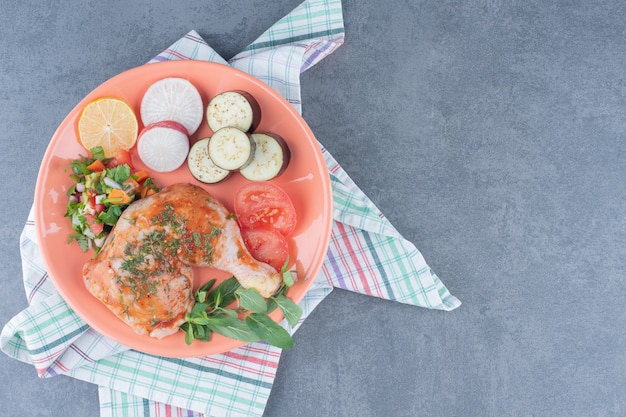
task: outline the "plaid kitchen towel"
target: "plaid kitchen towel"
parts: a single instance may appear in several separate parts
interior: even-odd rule
[[[157,416],[162,415],[209,416],[261,416],[270,393],[281,353],[280,349],[264,343],[252,343],[219,355],[181,359],[158,357],[131,350],[95,332],[70,309],[55,289],[44,268],[37,243],[32,212],[20,238],[24,284],[29,307],[14,317],[2,330],[0,346],[7,355],[33,365],[41,379],[63,374],[99,385],[101,416]],[[326,150],[321,148],[331,177],[333,196],[333,229],[327,257],[315,282],[300,304],[304,312],[301,321],[293,328],[282,324],[293,333],[306,317],[335,287],[382,298],[433,309],[452,310],[460,305],[430,268],[414,245],[401,236]],[[177,59],[207,60],[230,65],[256,76],[281,93],[297,110],[301,111],[299,75],[339,47],[344,39],[341,2],[337,0],[306,1],[274,25],[238,55],[226,62],[193,30],[149,62]]]

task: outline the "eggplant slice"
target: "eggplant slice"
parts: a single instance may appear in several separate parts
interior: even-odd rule
[[[249,93],[242,91],[228,91],[219,94],[212,99],[207,106],[206,113],[207,122],[211,130],[215,132],[225,127],[234,127],[246,132],[251,132],[259,125],[261,114],[260,107],[255,99]]]
[[[282,173],[286,168],[290,159],[290,151],[284,140],[279,135],[270,133],[253,133],[251,138],[255,145],[255,151],[252,160],[239,171],[246,179],[253,181],[265,181],[273,179]]]
[[[248,134],[234,127],[227,127],[217,130],[210,139],[208,145],[208,153],[211,160],[219,167],[226,170],[236,170],[241,168],[250,162],[254,154],[254,143]]]
[[[192,147],[189,153],[187,161],[189,170],[193,177],[197,179],[198,181],[209,184],[215,184],[229,177],[232,171],[222,169],[213,163],[208,153],[208,148],[209,138],[203,138],[196,142]]]

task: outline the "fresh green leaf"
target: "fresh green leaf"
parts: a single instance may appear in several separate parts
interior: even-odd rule
[[[206,297],[208,293],[215,283],[216,281],[215,279],[211,279],[197,290],[195,296],[196,301],[201,303],[205,303],[206,299]]]
[[[202,328],[204,333],[203,334],[202,336],[197,335],[195,336],[197,340],[204,341],[204,342],[212,340],[211,339],[211,330],[206,326],[196,326],[196,330]]]
[[[85,236],[81,234],[73,234],[69,236],[69,243],[73,242],[77,242],[80,248],[83,253],[87,251],[89,248],[90,244],[90,240]]]
[[[80,178],[81,178],[85,175],[86,175],[90,172],[87,168],[89,161],[84,158],[84,157],[77,160],[73,160],[71,163],[72,171],[75,174],[76,178],[73,178],[79,182],[80,182]]]
[[[271,313],[277,308],[279,307],[274,298],[276,297],[272,297],[266,300],[266,314],[270,314]]]
[[[207,326],[208,326],[212,329],[215,327],[224,326],[228,325],[230,315],[222,314],[220,310],[220,312],[214,312],[210,315],[208,315],[207,320]]]
[[[104,147],[98,146],[91,148],[90,151],[92,155],[93,159],[97,159],[101,161],[103,161],[105,158],[105,154],[103,148]]]
[[[187,345],[191,345],[194,339],[194,337],[193,326],[189,323],[183,323],[183,325],[179,328],[185,332],[185,342]]]
[[[208,341],[210,338],[210,329],[207,327],[202,325],[198,325],[196,326],[195,327],[195,338],[202,341]]]
[[[214,290],[207,294],[206,302],[210,307],[216,308],[226,306],[235,300],[235,293],[241,286],[235,277],[230,277],[218,285]]]
[[[259,336],[246,324],[248,323],[233,317],[226,315],[221,315],[219,316],[211,316],[210,319],[211,323],[208,326],[211,330],[226,337],[247,342],[252,342],[260,340]]]
[[[189,314],[185,318],[185,322],[180,329],[185,332],[185,340],[189,345],[194,339],[201,340],[210,340],[210,334],[214,332],[233,339],[248,342],[263,340],[271,344],[284,349],[292,348],[294,341],[287,331],[265,314],[269,310],[280,308],[289,323],[294,326],[298,321],[302,313],[301,308],[285,296],[287,287],[284,283],[275,296],[267,300],[260,295],[256,289],[244,289],[235,278],[231,277],[221,283],[214,288],[215,280],[211,280],[199,288],[195,294],[196,303]],[[239,319],[240,308],[251,312],[244,320]],[[225,307],[237,299],[239,303],[238,308],[229,308]]]
[[[192,309],[190,313],[191,318],[192,317],[198,315],[202,312],[205,312],[208,305],[204,303],[198,302],[197,302]]]
[[[204,303],[205,299],[206,301],[207,292],[205,291],[197,291],[195,297],[196,302],[199,303]],[[205,309],[207,305],[205,303]]]
[[[103,223],[107,225],[114,226],[117,222],[122,213],[122,207],[118,205],[111,205],[106,209],[98,215],[98,219]]]
[[[273,298],[277,304],[290,326],[295,326],[298,322],[303,312],[300,306],[299,306],[290,299],[283,295],[279,295]]]
[[[236,291],[236,295],[238,298],[240,307],[255,313],[266,313],[267,309],[266,299],[255,289],[253,288],[244,289],[243,287]]]
[[[290,349],[296,343],[286,330],[266,315],[256,313],[252,313],[247,316],[245,321],[252,330],[259,338],[264,340],[270,344],[283,349]]]
[[[238,311],[232,310],[234,309],[220,308],[219,311],[224,314],[234,318],[238,318],[239,316],[237,312]]]
[[[287,259],[284,264],[281,268],[281,273],[283,282],[286,287],[291,287],[295,283],[294,279],[293,274],[294,271],[288,270],[289,262],[289,257],[287,257]]]
[[[107,176],[109,177],[119,184],[121,184],[130,178],[131,172],[129,165],[125,164],[121,164],[114,167],[107,169]]]
[[[198,326],[208,326],[211,321],[209,316],[196,316],[190,318],[189,322]]]

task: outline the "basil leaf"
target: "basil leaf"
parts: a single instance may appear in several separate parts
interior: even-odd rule
[[[215,313],[207,317],[207,326],[209,326],[212,330],[215,328],[222,326],[228,326],[231,320],[231,318],[229,315],[217,313]]]
[[[185,343],[188,345],[192,344],[194,337],[193,326],[189,323],[185,322],[179,328],[185,332]]]
[[[198,289],[195,296],[197,302],[204,303],[206,300],[207,295],[210,290],[217,280],[213,279],[212,279],[200,287]]]
[[[210,319],[206,314],[202,315],[192,316],[188,318],[188,322],[199,326],[204,326],[209,324],[210,323]]]
[[[191,315],[192,317],[198,315],[202,312],[206,312],[205,311],[207,307],[207,304],[199,302],[197,302],[192,309],[190,313],[190,317]]]
[[[235,293],[239,300],[239,305],[243,308],[252,312],[259,313],[265,313],[267,310],[267,306],[265,298],[263,298],[257,290],[253,288],[245,289],[241,288]]]
[[[236,311],[232,309],[221,308],[219,311],[224,314],[228,316],[232,317],[236,319],[239,317],[237,311]]]
[[[302,314],[302,310],[300,306],[299,306],[290,299],[283,295],[279,295],[273,298],[277,304],[290,326],[294,327],[298,322]]]
[[[207,294],[206,302],[210,307],[216,308],[226,306],[235,300],[235,293],[241,286],[235,277],[231,277],[219,284],[214,290]]]
[[[205,291],[197,291],[195,295],[196,302],[200,303],[204,303],[205,299],[206,301],[207,292]],[[206,305],[205,303],[205,307],[206,309]]]
[[[277,308],[278,308],[278,305],[274,298],[276,297],[272,297],[266,300],[266,314],[270,314],[272,312]]]
[[[226,337],[242,341],[251,342],[260,340],[259,336],[243,321],[227,315],[221,316],[213,316],[209,317],[210,323],[208,326],[211,330]]]
[[[286,330],[266,315],[256,313],[252,313],[247,316],[245,321],[255,334],[260,338],[272,345],[284,349],[289,349],[294,346],[295,342]]]
[[[210,335],[211,331],[208,327],[200,325],[199,325],[195,327],[196,332],[195,337],[195,338],[202,341],[206,341],[210,340]]]
[[[295,281],[292,273],[296,271],[291,271],[287,269],[289,264],[289,256],[281,268],[281,272],[283,284],[287,287],[290,287],[294,285]]]

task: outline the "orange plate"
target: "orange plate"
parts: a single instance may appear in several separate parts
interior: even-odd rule
[[[298,281],[289,291],[288,296],[297,303],[301,300],[313,282],[324,260],[330,237],[332,221],[332,199],[329,175],[319,145],[307,124],[288,102],[275,91],[254,77],[225,65],[198,61],[172,61],[141,66],[122,73],[103,83],[83,99],[65,118],[53,136],[42,162],[35,191],[35,224],[42,255],[48,272],[59,292],[75,312],[97,331],[122,344],[141,352],[170,357],[188,357],[208,355],[224,352],[243,345],[245,343],[213,334],[211,342],[194,341],[191,346],[185,345],[183,332],[158,340],[145,335],[138,335],[88,292],[83,282],[81,272],[82,266],[94,253],[82,253],[76,242],[68,245],[68,236],[72,231],[69,219],[64,217],[67,202],[66,193],[72,182],[67,168],[71,160],[88,153],[77,141],[75,126],[79,113],[88,102],[99,97],[112,96],[126,100],[135,110],[142,128],[139,110],[142,95],[153,82],[166,77],[182,77],[191,81],[200,91],[205,107],[212,97],[221,92],[232,90],[244,90],[253,95],[259,103],[262,113],[260,126],[255,130],[276,133],[283,137],[291,150],[291,161],[284,173],[272,181],[285,189],[292,199],[298,214],[297,228],[290,237],[290,258],[298,276]],[[237,172],[221,183],[213,185],[202,184],[191,176],[186,165],[173,172],[164,174],[152,173],[159,186],[185,182],[201,185],[232,211],[234,193],[247,181]],[[227,274],[211,268],[195,268],[195,287],[213,278],[225,279]],[[192,143],[212,134],[204,120],[201,127],[191,139]],[[137,169],[144,167],[133,152],[133,161]],[[277,322],[283,318],[278,310],[271,314]]]

